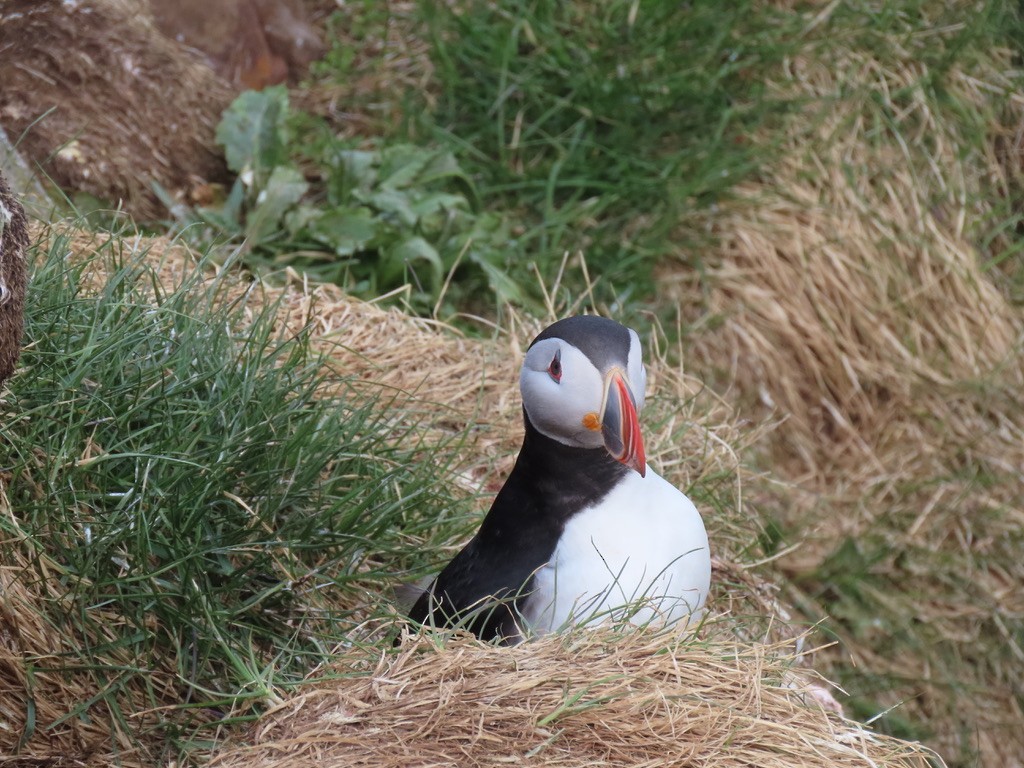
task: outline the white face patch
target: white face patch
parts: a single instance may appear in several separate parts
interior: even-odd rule
[[[521,372],[520,385],[524,405],[531,422],[541,433],[566,445],[590,448],[602,447],[603,443],[600,431],[589,430],[583,423],[588,413],[597,413],[601,406],[603,394],[603,378],[588,358],[575,347],[559,339],[545,339],[534,345],[528,352]],[[548,372],[557,352],[562,375],[558,381]]]
[[[543,434],[566,445],[585,448],[599,448],[605,444],[600,429],[589,429],[584,422],[594,423],[594,417],[600,418],[605,386],[605,371],[599,371],[588,357],[576,347],[561,339],[548,338],[535,343],[527,353],[521,372],[520,385],[524,406],[532,424]],[[630,345],[625,372],[636,402],[637,413],[644,406],[646,379],[639,336],[630,329]],[[561,377],[554,377],[550,371],[552,362],[557,354]]]

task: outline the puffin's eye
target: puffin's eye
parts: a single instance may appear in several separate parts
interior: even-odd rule
[[[560,382],[562,374],[562,369],[560,359],[560,350],[555,352],[555,354],[548,368],[548,373],[555,382]]]

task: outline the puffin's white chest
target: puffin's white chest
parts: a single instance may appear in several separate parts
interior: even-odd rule
[[[524,617],[532,632],[550,632],[570,623],[587,624],[628,615],[619,609],[642,600],[642,607],[627,616],[635,623],[654,621],[670,623],[695,615],[702,609],[709,589],[711,566],[707,535],[699,513],[687,497],[648,467],[645,478],[631,472],[598,504],[580,511],[567,524],[549,563],[536,572],[535,589],[525,607]]]

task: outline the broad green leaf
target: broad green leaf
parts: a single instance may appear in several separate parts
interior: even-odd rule
[[[441,210],[462,209],[468,209],[468,201],[461,195],[439,192],[424,195],[419,199],[412,203],[411,208],[417,218],[425,218]]]
[[[493,255],[480,250],[471,248],[467,255],[468,259],[482,270],[487,278],[489,286],[499,301],[513,303],[521,303],[523,299],[523,294],[520,286],[509,277],[507,273],[493,263]]]
[[[306,193],[309,186],[302,174],[297,169],[287,166],[279,166],[274,168],[264,188],[259,192],[254,209],[250,212],[246,227],[247,235],[254,244],[260,242],[279,229],[287,211],[296,205]]]
[[[385,188],[398,189],[411,186],[413,182],[418,180],[418,175],[428,163],[435,152],[411,145],[402,144],[387,148],[381,153],[380,164],[380,185]]]
[[[428,161],[424,166],[417,180],[425,184],[444,179],[456,178],[470,185],[470,179],[462,170],[452,152],[440,151],[432,153]]]
[[[413,209],[408,194],[397,190],[386,188],[368,195],[357,195],[359,199],[381,212],[395,215],[403,225],[410,228],[414,227],[419,217]]]
[[[315,229],[316,223],[324,214],[323,209],[311,204],[306,203],[297,205],[286,214],[284,221],[290,234],[294,236],[306,231],[311,231]]]
[[[427,287],[433,292],[439,288],[443,273],[442,259],[436,249],[420,236],[407,239],[389,250],[382,262],[381,279],[385,285],[395,284],[401,280],[406,269],[418,276],[420,283],[427,282]],[[417,265],[427,266],[427,275]]]
[[[448,152],[437,152],[431,158],[418,177],[417,182],[424,186],[446,181],[450,185],[454,182],[461,187],[470,209],[477,210],[481,207],[480,197],[470,177],[463,171],[452,153]]]
[[[377,176],[376,166],[379,162],[379,153],[375,152],[355,150],[344,150],[339,153],[346,177],[345,182],[349,188],[369,189],[376,182]]]
[[[329,211],[314,222],[313,234],[331,246],[337,255],[348,256],[366,248],[377,235],[381,222],[369,209],[362,207],[340,208]]]
[[[483,252],[491,256],[491,263],[498,265],[502,263],[503,256],[497,249],[506,248],[512,239],[509,230],[507,221],[502,217],[493,213],[485,213],[474,216],[471,221],[471,226],[454,237],[455,247],[461,249],[466,242],[470,242]]]
[[[259,177],[269,173],[270,169],[284,161],[287,138],[284,125],[288,109],[288,94],[284,86],[274,86],[261,91],[246,91],[239,95],[224,113],[216,131],[216,142],[224,147],[226,160],[229,168],[238,174],[251,169]]]

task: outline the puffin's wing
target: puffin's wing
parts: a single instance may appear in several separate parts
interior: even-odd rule
[[[459,553],[419,597],[409,614],[410,618],[419,623],[442,627],[461,627],[486,640],[498,638],[514,641],[522,636],[520,614],[523,600],[531,593],[534,573],[547,561],[545,557],[529,557],[530,553],[516,548],[505,549],[504,557],[497,557],[478,534]]]

